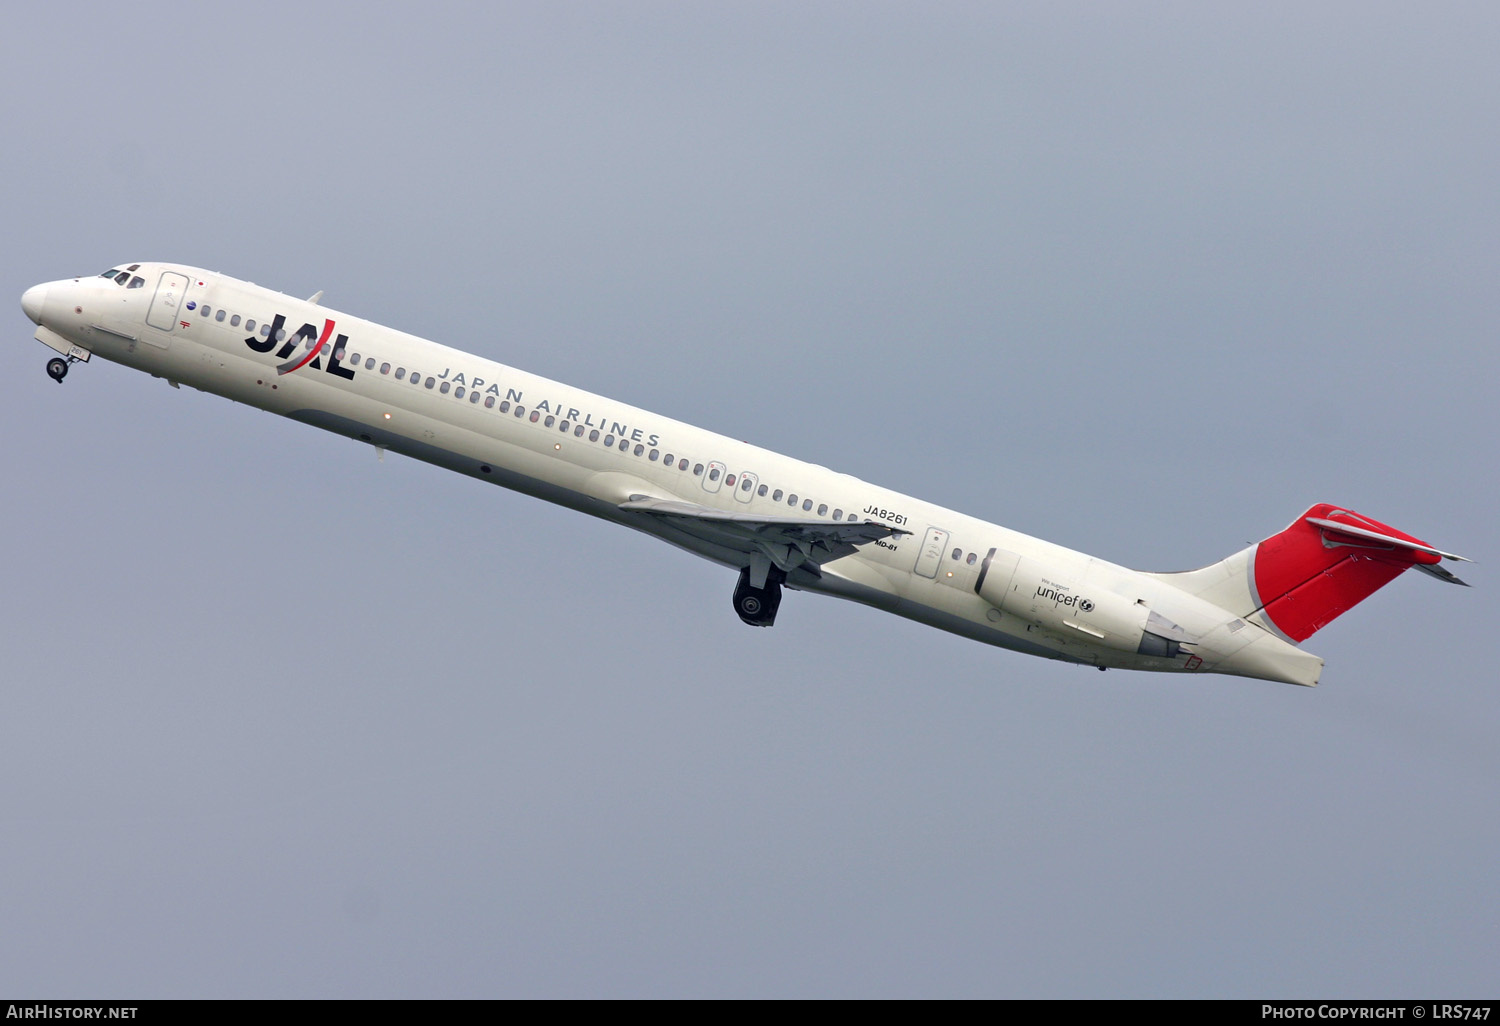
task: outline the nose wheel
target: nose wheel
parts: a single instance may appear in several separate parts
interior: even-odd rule
[[[69,368],[69,362],[61,358],[54,357],[47,362],[47,373],[54,380],[60,384],[67,375]]]

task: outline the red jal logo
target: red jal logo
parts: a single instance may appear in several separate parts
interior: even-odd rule
[[[277,313],[263,336],[251,335],[244,340],[249,349],[261,353],[269,353],[285,337],[285,344],[274,354],[283,362],[277,366],[277,375],[285,375],[310,364],[314,370],[322,369],[321,356],[334,330],[335,322],[327,318],[320,333],[313,324],[305,323],[292,336],[284,337],[285,316]],[[355,375],[354,369],[341,366],[340,362],[348,337],[339,333],[328,356],[327,372],[351,380]],[[300,356],[295,355],[300,343],[305,344],[308,351]]]

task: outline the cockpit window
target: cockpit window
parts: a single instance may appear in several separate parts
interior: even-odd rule
[[[130,277],[130,272],[126,271],[121,271],[115,278],[116,283],[122,285],[126,284]]]
[[[112,278],[121,273],[119,268],[111,268],[106,271],[101,273],[98,277]]]
[[[144,278],[138,275],[131,278],[127,288],[132,289],[137,289],[143,287],[145,283]]]
[[[140,266],[139,264],[133,264],[128,267],[127,270],[134,272],[138,270]]]

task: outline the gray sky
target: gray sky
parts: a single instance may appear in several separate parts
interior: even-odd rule
[[[14,303],[0,447],[4,744],[0,746],[0,993],[75,996],[1493,996],[1500,981],[1494,555],[1500,14],[1492,4],[1081,4],[399,5],[30,6],[0,39],[5,239],[0,292]],[[791,592],[772,631],[744,628],[729,607],[734,574],[632,533],[98,361],[53,384],[17,300],[27,285],[143,258],[204,265],[572,383],[1146,570],[1200,566],[1279,529],[1314,501],[1335,501],[1478,560],[1467,591],[1409,574],[1306,644],[1329,663],[1316,691],[1228,678],[1101,674],[991,649],[857,606]]]

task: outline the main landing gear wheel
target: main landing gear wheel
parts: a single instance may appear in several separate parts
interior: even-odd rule
[[[773,625],[781,599],[781,582],[785,580],[785,573],[773,565],[768,574],[764,587],[756,588],[750,584],[750,568],[743,568],[733,595],[734,609],[742,621],[751,626],[768,627]]]
[[[68,362],[61,358],[54,357],[47,362],[47,374],[58,383],[62,383],[68,372],[69,366]]]

